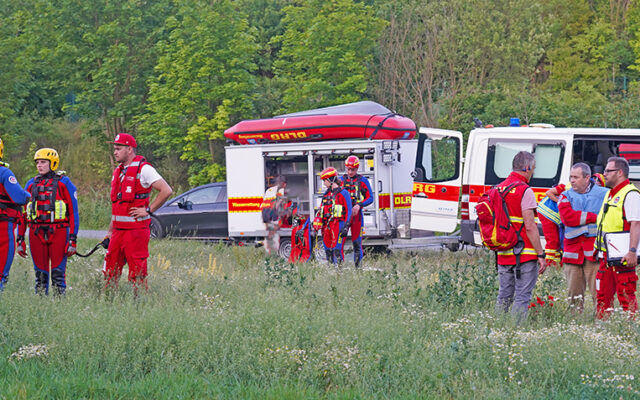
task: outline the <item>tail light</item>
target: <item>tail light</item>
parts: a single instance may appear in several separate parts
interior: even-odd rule
[[[463,185],[462,189],[461,202],[461,219],[464,220],[469,220],[469,185]]]

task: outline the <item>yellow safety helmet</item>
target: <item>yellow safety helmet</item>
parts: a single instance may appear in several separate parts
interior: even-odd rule
[[[41,159],[50,161],[50,168],[53,172],[58,168],[60,160],[59,156],[56,150],[51,148],[43,148],[38,150],[37,150],[34,156],[34,161]]]

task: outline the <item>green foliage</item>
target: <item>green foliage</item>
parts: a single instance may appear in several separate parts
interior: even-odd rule
[[[149,81],[150,93],[147,107],[150,112],[140,119],[140,130],[157,145],[161,154],[179,153],[182,159],[195,162],[200,172],[191,175],[191,184],[222,179],[221,168],[223,162],[222,133],[231,123],[250,115],[252,108],[252,91],[255,85],[251,73],[255,68],[252,54],[257,48],[245,16],[236,10],[231,1],[192,1],[179,4],[176,14],[166,19],[167,40],[159,41],[156,48],[161,55],[155,68],[155,76]]]
[[[367,90],[369,79],[368,64],[371,62],[376,41],[385,25],[385,21],[375,16],[373,7],[361,3],[348,0],[333,0],[327,1],[307,0],[285,8],[285,16],[283,20],[286,29],[282,35],[274,38],[272,42],[282,46],[278,58],[274,64],[276,78],[284,82],[283,111],[294,111],[356,101],[361,99]]]

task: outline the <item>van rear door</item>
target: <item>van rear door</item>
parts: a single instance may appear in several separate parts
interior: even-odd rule
[[[463,137],[461,132],[423,127],[419,129],[417,154],[415,166],[411,208],[411,229],[450,233],[454,231],[458,224],[458,215],[460,191],[462,179],[462,143]]]

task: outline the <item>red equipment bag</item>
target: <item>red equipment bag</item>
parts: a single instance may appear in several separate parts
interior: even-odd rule
[[[517,182],[502,188],[495,186],[490,189],[481,196],[475,208],[477,215],[478,225],[483,245],[491,250],[498,251],[513,249],[515,254],[519,255],[525,245],[520,235],[524,222],[518,231],[510,220],[510,218],[505,198],[513,188],[524,184]]]

